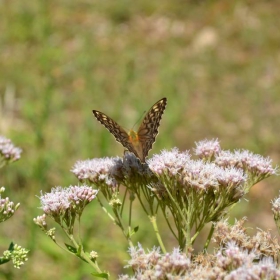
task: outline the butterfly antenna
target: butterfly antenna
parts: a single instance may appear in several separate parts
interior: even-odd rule
[[[135,123],[132,128],[133,130],[135,126],[143,117],[143,116],[146,112],[145,110],[140,117]]]

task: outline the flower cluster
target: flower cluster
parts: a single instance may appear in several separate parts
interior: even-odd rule
[[[242,279],[268,279],[280,279],[280,271],[273,262],[278,260],[278,253],[280,249],[277,239],[271,237],[270,232],[259,231],[255,236],[250,237],[243,226],[244,219],[232,226],[228,225],[226,221],[222,221],[228,209],[242,198],[254,184],[267,177],[277,173],[277,168],[273,168],[271,160],[244,150],[237,150],[233,152],[222,150],[218,140],[209,140],[198,141],[194,150],[194,159],[189,151],[180,152],[176,147],[169,151],[165,150],[143,163],[132,153],[126,151],[123,158],[101,158],[76,162],[71,170],[81,182],[91,184],[97,190],[85,185],[66,188],[58,187],[52,189],[50,193],[41,194],[40,201],[44,214],[33,220],[56,244],[55,228],[48,229],[46,217],[52,217],[62,228],[73,245],[66,245],[68,250],[95,267],[96,275],[103,277],[97,263],[98,252],[93,251],[89,253],[84,252],[82,242],[76,240],[74,226],[76,217],[80,218],[86,205],[98,195],[98,201],[105,212],[122,231],[130,246],[129,253],[131,257],[127,266],[133,270],[134,276],[123,275],[118,278],[122,280],[129,279],[225,279],[229,280]],[[141,245],[134,247],[131,236],[138,231],[138,226],[133,226],[132,205],[136,197],[152,225],[161,248],[154,248],[150,251],[145,252]],[[215,231],[214,240],[218,246],[215,250],[215,254],[200,254],[194,256],[192,246],[202,229],[208,222],[213,222],[204,247],[206,251]],[[178,248],[173,249],[172,253],[167,253],[157,223],[157,211],[161,211],[168,227],[178,243]],[[273,201],[273,211],[280,227],[280,199]],[[105,207],[103,195],[110,210]],[[129,210],[125,216],[125,209]],[[126,225],[125,217],[128,221]]]
[[[0,135],[0,157],[2,157],[2,158],[0,162],[1,164],[1,161],[6,162],[12,162],[18,160],[22,151],[20,148],[14,146],[14,145],[10,139],[5,138],[5,137]]]
[[[115,158],[99,158],[90,160],[80,161],[76,162],[71,170],[76,176],[82,182],[86,180],[91,183],[98,187],[103,188],[111,188],[114,192],[120,184],[122,184],[128,187],[133,187],[134,184],[143,184],[147,185],[152,174],[150,170],[147,165],[141,164],[139,160],[135,156],[135,155],[129,152],[125,152],[123,160],[117,157]]]
[[[212,140],[206,140],[208,139],[194,143],[196,144],[196,148],[194,150],[194,154],[198,156],[198,157],[202,159],[206,159],[210,161],[220,153],[221,149],[218,139]]]
[[[259,155],[246,150],[236,150],[233,152],[226,150],[221,150],[218,140],[207,140],[201,141],[196,144],[195,154],[202,159],[210,161],[214,161],[218,166],[225,167],[234,167],[242,169],[253,179],[252,185],[263,179],[277,173],[277,168],[272,168],[272,160],[268,157],[263,157]]]
[[[0,222],[2,222],[8,219],[12,216],[14,215],[15,211],[19,208],[20,204],[21,203],[14,204],[14,202],[10,201],[10,199],[8,197],[2,198],[1,194],[6,190],[4,189],[6,188],[2,187],[0,189]]]
[[[47,229],[46,220],[46,216],[50,216],[57,222],[61,225],[65,224],[72,230],[73,225],[76,217],[81,215],[86,205],[92,201],[96,196],[99,191],[91,188],[91,187],[84,185],[80,186],[71,186],[67,188],[57,187],[52,189],[50,193],[41,194],[40,198],[41,206],[43,210],[45,215],[39,216],[33,220],[41,229],[45,230]]]
[[[162,151],[160,155],[154,155],[148,162],[150,168],[162,184],[157,184],[152,187],[156,194],[160,193],[161,197],[159,201],[162,208],[168,206],[177,226],[178,236],[180,247],[183,248],[187,239],[191,240],[187,228],[193,229],[194,225],[196,233],[200,231],[207,222],[219,220],[224,214],[225,209],[239,200],[245,194],[245,185],[247,177],[243,170],[231,166],[225,167],[218,166],[215,162],[206,161],[202,159],[196,160],[191,159],[188,152],[180,152],[176,149],[169,151]],[[215,141],[213,150],[217,150]],[[211,150],[209,145],[207,145],[207,151]]]
[[[194,150],[196,155],[203,159],[208,159],[210,158],[214,160],[217,165],[224,166],[233,166],[245,169],[254,174],[267,176],[272,175],[276,173],[276,169],[271,167],[271,162],[272,162],[270,158],[265,158],[260,155],[256,154],[246,150],[235,150],[233,153],[227,150],[226,151],[222,150],[217,139],[215,140],[204,140],[196,143],[196,149]]]
[[[86,181],[95,185],[99,187],[109,187],[113,189],[117,187],[118,183],[116,179],[118,172],[117,173],[118,167],[122,161],[120,158],[116,157],[117,158],[99,158],[90,160],[80,161],[76,162],[71,171],[82,182]]]
[[[277,280],[280,276],[280,271],[276,266],[272,259],[267,257],[262,258],[254,251],[249,252],[241,248],[234,242],[229,242],[223,247],[219,249],[215,255],[204,254],[192,260],[178,249],[175,248],[172,253],[161,254],[159,248],[154,248],[146,253],[141,246],[133,248],[129,251],[131,258],[126,267],[132,267],[135,274],[133,276],[123,275],[119,276],[119,280],[155,279],[177,279],[184,280],[199,279],[203,280],[214,279],[236,280],[241,279],[268,279]]]
[[[38,216],[37,217],[33,219],[34,223],[38,225],[43,231],[46,231],[47,229],[46,214],[42,214],[44,215]]]
[[[221,150],[218,139],[197,142],[194,152],[200,159],[192,159],[189,151],[180,152],[176,147],[169,151],[165,150],[155,155],[143,165],[132,153],[126,152],[123,160],[116,158],[95,159],[77,162],[71,170],[81,182],[85,180],[100,188],[102,193],[111,205],[120,205],[119,194],[119,186],[123,185],[140,200],[141,205],[145,207],[143,196],[148,203],[149,209],[143,209],[147,213],[154,213],[154,209],[162,209],[166,220],[165,209],[169,210],[175,222],[177,237],[181,249],[185,247],[188,239],[189,245],[195,241],[189,236],[193,231],[197,234],[207,222],[217,221],[223,217],[227,209],[242,198],[256,182],[276,173],[277,169],[272,167],[270,159],[255,155],[248,151],[237,151],[231,152]]]
[[[3,264],[7,262],[12,261],[15,268],[20,268],[27,260],[27,254],[29,251],[16,244],[11,243],[8,250],[3,252],[3,257],[0,257],[0,264]],[[18,160],[22,151],[20,148],[14,146],[10,139],[8,139],[0,135],[0,168],[6,164]],[[5,188],[1,186],[0,191],[0,222],[4,222],[15,214],[15,211],[20,207],[20,203],[15,204],[9,197],[2,197],[3,192],[4,194]]]
[[[19,269],[28,259],[27,256],[27,254],[29,251],[16,244],[14,244],[12,243],[9,249],[3,252],[3,256],[1,259],[1,261],[7,261],[5,262],[12,260],[14,267]]]
[[[207,191],[211,189],[219,190],[219,186],[235,188],[244,184],[246,177],[241,169],[237,169],[232,167],[221,167],[213,163],[209,163],[202,160],[191,160],[188,152],[179,152],[177,148],[170,151],[163,150],[161,154],[153,156],[148,162],[150,170],[164,181],[172,181],[172,188],[183,188],[186,190],[191,188],[197,190],[197,192],[202,190]]]
[[[177,148],[173,148],[171,151],[163,150],[160,154],[156,155],[155,155],[150,159],[148,161],[149,168],[156,174],[160,176],[165,176],[166,179],[170,176],[176,176],[184,167],[189,161],[190,159],[190,155],[188,151],[182,152],[180,152]]]
[[[214,160],[217,165],[225,167],[229,166],[233,166],[239,168],[241,168],[249,175],[252,182],[251,184],[255,184],[261,180],[270,176],[277,174],[277,168],[272,168],[272,160],[268,157],[265,158],[260,155],[252,153],[246,150],[237,150],[233,152],[227,151],[221,151],[218,156]]]
[[[85,206],[95,198],[98,192],[98,191],[91,188],[85,185],[80,186],[71,186],[67,188],[57,187],[52,189],[50,193],[42,194],[40,198],[42,208],[45,214],[49,216],[55,216],[63,214],[69,209],[79,209],[79,212],[83,210]]]
[[[152,173],[147,164],[142,164],[136,156],[130,152],[126,152],[123,159],[118,158],[101,158],[83,161],[78,161],[71,170],[77,177],[82,182],[86,180],[87,182],[92,184],[97,187],[99,187],[102,193],[112,207],[120,206],[122,204],[119,198],[119,186],[123,185],[134,194],[139,195],[141,190],[144,190],[144,194],[147,200],[153,200],[154,198],[151,194],[151,190],[147,186],[158,181],[155,175]]]

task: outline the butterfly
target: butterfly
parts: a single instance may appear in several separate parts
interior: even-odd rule
[[[137,132],[133,130],[131,130],[127,133],[123,128],[112,119],[105,114],[99,111],[95,110],[92,111],[97,120],[109,130],[109,132],[113,134],[116,140],[122,144],[126,149],[131,152],[143,163],[144,163],[150,149],[151,149],[156,137],[158,133],[158,128],[160,124],[161,119],[167,104],[167,98],[162,98],[151,107],[145,116]]]

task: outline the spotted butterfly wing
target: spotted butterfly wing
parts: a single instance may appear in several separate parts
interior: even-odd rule
[[[137,132],[132,130],[128,133],[119,125],[113,120],[105,114],[97,110],[93,110],[93,113],[98,121],[102,124],[114,135],[115,139],[131,152],[135,154],[135,156],[139,158],[142,163],[144,163],[150,149],[151,149],[156,137],[158,133],[158,129],[162,115],[165,109],[167,103],[167,99],[163,98],[157,102],[153,105],[145,116]]]
[[[127,132],[118,124],[112,119],[105,114],[99,111],[95,110],[93,110],[93,113],[98,121],[108,129],[110,133],[112,133],[117,141],[130,151],[134,153],[137,157],[137,153],[133,147],[133,146],[129,141],[129,136]]]
[[[161,119],[167,104],[167,100],[168,99],[164,98],[157,102],[153,105],[145,116],[137,132],[139,141],[141,143],[142,149],[142,157],[140,158],[142,162],[146,160],[145,159],[148,155],[149,150],[151,149],[156,137],[158,133],[158,128],[160,124]]]

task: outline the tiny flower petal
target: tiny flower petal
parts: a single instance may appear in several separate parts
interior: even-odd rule
[[[76,162],[71,170],[76,176],[80,181],[86,180],[97,185],[105,184],[112,187],[116,187],[118,183],[117,182],[113,175],[114,172],[116,172],[116,165],[118,165],[121,160],[120,158],[100,158],[96,159],[81,161]]]
[[[71,186],[68,188],[57,187],[53,188],[50,193],[41,194],[40,200],[42,208],[45,214],[54,217],[62,215],[69,209],[76,209],[76,211],[82,211],[86,205],[96,197],[98,191],[88,186],[83,185],[81,186]]]
[[[219,154],[221,150],[220,144],[218,140],[219,139],[206,140],[208,139],[194,143],[196,144],[196,148],[194,150],[195,155],[199,156],[199,158],[206,159],[211,159],[215,156]]]
[[[20,148],[14,146],[10,139],[5,138],[5,137],[0,135],[0,153],[6,161],[15,161],[19,159],[22,151]]]
[[[149,168],[155,173],[159,175],[164,174],[166,174],[172,176],[177,175],[177,173],[181,170],[182,170],[186,163],[190,160],[190,156],[188,152],[189,151],[183,152],[179,152],[178,148],[174,148],[170,151],[164,150],[159,154],[155,155],[150,159],[148,161]]]

